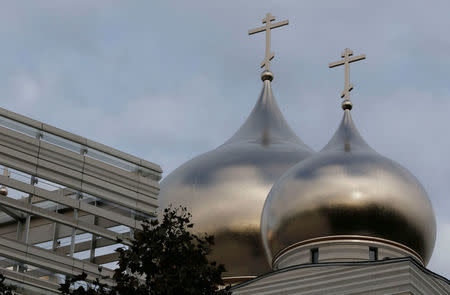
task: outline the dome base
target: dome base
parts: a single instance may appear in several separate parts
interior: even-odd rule
[[[411,257],[423,266],[424,262],[415,251],[401,244],[391,241],[383,239],[371,237],[352,235],[343,235],[341,236],[331,236],[313,239],[298,243],[286,248],[278,253],[273,260],[273,270],[277,270],[296,265],[316,263],[341,262],[373,261],[394,258],[407,257]]]

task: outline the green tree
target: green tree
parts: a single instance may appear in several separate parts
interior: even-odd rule
[[[225,270],[224,266],[208,261],[207,257],[214,242],[213,236],[209,235],[199,236],[192,233],[193,224],[191,220],[191,215],[186,208],[180,207],[176,209],[170,207],[165,209],[161,220],[144,221],[142,230],[135,232],[132,244],[127,249],[121,248],[116,250],[119,254],[119,266],[115,271],[113,279],[117,285],[111,287],[101,284],[99,280],[87,284],[85,274],[67,279],[65,283],[61,285],[60,290],[63,294],[86,295],[170,295],[181,294],[190,295],[231,294],[228,287],[223,288],[222,274]]]

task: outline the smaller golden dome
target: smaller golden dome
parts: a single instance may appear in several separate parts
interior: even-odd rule
[[[382,240],[403,246],[411,256],[420,257],[425,266],[430,258],[435,244],[436,224],[433,209],[425,191],[417,179],[401,165],[375,152],[362,138],[353,123],[349,109],[345,109],[344,117],[336,133],[322,151],[290,168],[277,182],[272,188],[266,200],[262,214],[261,227],[262,238],[269,262],[273,263],[281,253],[305,242],[319,239],[348,238],[360,237],[365,240],[377,241]]]

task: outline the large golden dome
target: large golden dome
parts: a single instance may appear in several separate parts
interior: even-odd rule
[[[429,260],[434,247],[436,228],[434,212],[426,193],[417,179],[401,165],[375,152],[362,138],[353,123],[350,114],[351,105],[345,111],[341,124],[333,137],[322,151],[294,166],[283,175],[272,188],[265,203],[261,223],[262,238],[269,261],[276,264],[287,251],[291,251],[289,259],[301,261],[299,254],[307,252],[292,249],[302,247],[308,251],[326,242],[328,248],[324,248],[324,261],[338,261],[339,255],[343,257],[369,257],[369,247],[381,245],[396,255],[412,256],[425,265]],[[367,254],[351,253],[352,249],[361,250],[354,245],[367,245]],[[340,248],[331,248],[337,244],[330,241],[339,241]],[[301,260],[311,264],[315,258]],[[388,258],[391,254],[386,254],[382,259]],[[307,249],[304,245],[312,245]]]
[[[272,73],[265,71],[262,77],[264,85],[260,96],[250,116],[238,131],[224,144],[187,162],[176,169],[161,182],[160,201],[160,208],[164,208],[170,204],[187,206],[191,210],[196,231],[215,235],[215,244],[211,258],[224,264],[227,270],[225,277],[242,277],[259,275],[271,269],[266,261],[260,237],[260,218],[264,202],[270,189],[277,179],[290,167],[312,154],[312,150],[299,139],[287,124],[278,107],[271,89]]]

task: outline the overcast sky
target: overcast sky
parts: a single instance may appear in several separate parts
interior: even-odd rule
[[[450,1],[386,1],[262,1],[115,1],[107,0],[41,1],[3,1],[0,5],[0,106],[108,145],[161,165],[165,175],[190,158],[220,145],[236,131],[250,112],[262,87],[259,65],[264,56],[264,34],[248,36],[247,30],[261,25],[262,18],[269,11],[279,20],[289,19],[289,26],[274,30],[272,34],[272,50],[276,53],[271,68],[275,75],[273,91],[288,122],[303,141],[316,150],[320,150],[332,136],[342,116],[339,95],[343,87],[343,68],[328,69],[327,64],[338,59],[344,48],[349,47],[357,54],[365,53],[368,59],[351,65],[351,80],[355,87],[352,93],[353,109],[352,114],[357,127],[368,143],[380,153],[404,165],[421,181],[430,196],[437,216],[438,232],[436,246],[429,268],[450,279],[450,199],[448,195],[450,188],[450,33]]]

